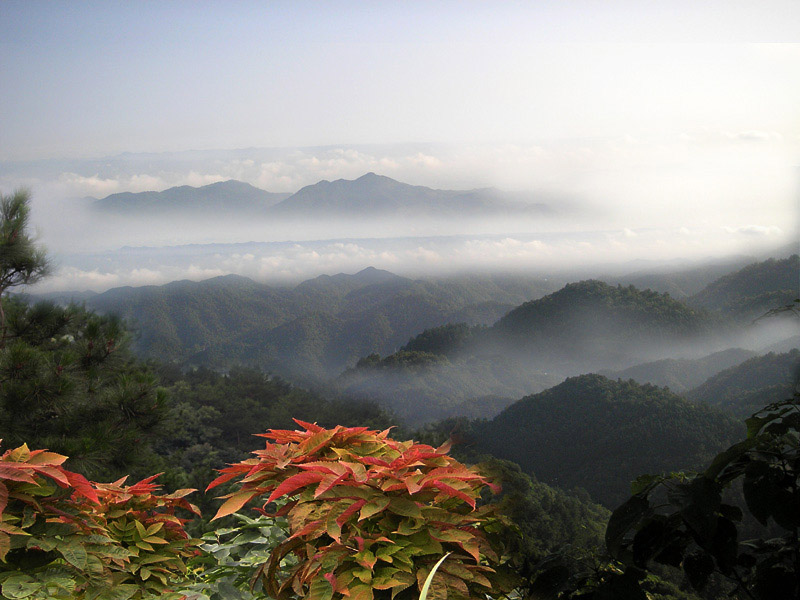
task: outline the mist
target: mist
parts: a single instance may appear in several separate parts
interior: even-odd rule
[[[263,282],[290,284],[324,273],[353,272],[372,266],[410,276],[441,275],[466,269],[540,272],[586,268],[632,270],[631,260],[648,261],[651,266],[722,259],[730,255],[758,256],[797,237],[796,169],[785,163],[785,152],[795,144],[778,136],[752,132],[648,143],[627,138],[600,140],[567,140],[536,145],[478,145],[456,146],[423,144],[131,154],[99,159],[0,163],[0,187],[6,193],[21,186],[30,189],[33,200],[33,224],[58,267],[40,290],[102,290],[121,285],[159,284],[178,279],[196,280],[234,272]],[[356,179],[371,171],[407,184],[457,190],[494,188],[525,203],[544,205],[547,210],[522,214],[440,215],[406,213],[369,217],[351,214],[292,217],[220,211],[216,214],[137,212],[106,214],[94,209],[97,200],[118,192],[162,191],[178,185],[199,186],[234,179],[268,191],[288,194],[323,180]]]

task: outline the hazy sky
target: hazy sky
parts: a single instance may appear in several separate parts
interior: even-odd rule
[[[690,135],[702,130],[775,133],[797,140],[800,87],[798,46],[752,46],[755,42],[800,42],[800,3],[793,1],[754,1],[504,2],[264,2],[53,2],[4,0],[0,5],[0,71],[4,90],[0,121],[0,159],[27,159],[54,156],[99,156],[118,152],[396,142],[528,142],[546,138]]]
[[[53,2],[4,0],[0,5],[0,192],[22,185],[32,188],[44,240],[59,253],[68,251],[71,241],[92,244],[91,236],[78,237],[57,209],[76,197],[208,183],[235,177],[271,191],[293,191],[322,179],[351,178],[373,171],[415,184],[461,189],[489,185],[510,189],[542,190],[578,199],[609,212],[603,226],[622,232],[655,227],[694,235],[697,245],[713,236],[771,237],[782,243],[797,232],[800,135],[800,2],[766,0],[451,2],[300,2]],[[181,244],[169,237],[145,240],[133,230],[119,243]]]

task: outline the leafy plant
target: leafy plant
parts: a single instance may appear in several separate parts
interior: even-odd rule
[[[635,483],[633,496],[613,513],[607,529],[607,546],[612,555],[631,569],[646,570],[654,563],[681,568],[694,589],[703,590],[715,575],[727,581],[732,596],[756,600],[800,598],[800,394],[793,399],[770,405],[747,419],[748,437],[718,455],[703,473],[640,477]],[[740,540],[739,525],[744,517],[741,508],[724,500],[723,493],[729,486],[740,480],[747,510],[765,529],[771,522],[784,532],[783,536],[746,540]]]
[[[261,435],[268,440],[263,450],[254,451],[255,457],[227,467],[208,489],[239,477],[239,489],[227,495],[215,518],[231,515],[253,500],[261,501],[260,512],[267,514],[275,500],[288,500],[275,514],[288,518],[290,534],[253,573],[271,597],[282,600],[297,596],[318,600],[346,596],[354,600],[414,595],[414,588],[420,591],[437,558],[447,551],[452,553],[428,591],[431,599],[501,596],[513,589],[515,578],[504,569],[501,535],[508,528],[491,506],[477,506],[480,490],[489,484],[484,478],[447,455],[447,447],[436,448],[412,442],[399,442],[389,438],[389,430],[378,432],[363,427],[327,429],[297,420],[303,431],[273,430]],[[296,564],[287,563],[284,558],[295,556]]]
[[[259,567],[268,561],[273,550],[289,537],[287,520],[282,517],[276,518],[260,515],[255,519],[236,513],[231,516],[237,521],[236,526],[214,530],[204,535],[200,547],[202,554],[191,560],[189,566],[199,575],[199,582],[184,589],[184,593],[193,600],[250,600],[266,597],[262,579],[253,577]]]
[[[176,509],[196,510],[183,497],[193,490],[181,490],[169,495],[157,496],[153,477],[130,486],[123,485],[123,480],[110,484],[93,483],[61,466],[67,460],[66,456],[44,450],[30,450],[24,445],[0,455],[0,583],[3,596],[9,598],[75,598],[89,600],[113,600],[161,598],[181,598],[180,594],[170,594],[172,585],[183,580],[186,558],[193,555],[196,542],[189,539],[183,528],[185,520],[176,515]]]

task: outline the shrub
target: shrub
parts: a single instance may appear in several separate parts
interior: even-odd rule
[[[172,494],[159,496],[152,477],[130,486],[124,486],[124,479],[110,484],[93,483],[61,466],[68,457],[44,450],[29,450],[26,444],[0,455],[0,582],[3,598],[73,598],[91,600],[115,600],[183,597],[177,593],[171,594],[174,585],[181,583],[186,570],[185,559],[194,554],[197,541],[189,539],[183,528],[185,520],[175,514],[178,509],[197,511],[184,497],[193,490],[180,490]]]
[[[208,489],[239,477],[239,489],[227,495],[215,518],[231,515],[255,499],[261,503],[260,512],[268,515],[275,500],[287,500],[275,514],[288,518],[290,534],[254,572],[270,596],[282,600],[297,596],[312,600],[346,596],[351,600],[416,596],[437,560],[448,551],[452,554],[441,566],[427,594],[431,599],[474,598],[506,594],[515,584],[514,576],[505,569],[501,537],[508,534],[508,527],[490,505],[478,506],[479,492],[489,484],[484,478],[447,455],[447,447],[434,448],[421,444],[391,440],[388,430],[377,432],[363,427],[327,429],[297,420],[303,431],[273,430],[261,435],[268,440],[263,450],[254,451],[255,457],[227,467]]]

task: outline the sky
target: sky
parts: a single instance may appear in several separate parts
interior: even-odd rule
[[[4,194],[23,184],[31,189],[43,240],[60,256],[85,250],[94,238],[76,234],[66,214],[75,198],[207,183],[235,177],[271,191],[292,192],[322,179],[355,178],[371,170],[413,184],[456,189],[494,185],[506,189],[539,190],[578,199],[607,214],[602,227],[631,232],[658,227],[708,240],[707,253],[727,251],[736,244],[712,246],[711,237],[784,243],[797,233],[800,133],[800,4],[795,1],[725,1],[353,2],[51,2],[6,0],[0,4],[0,189]],[[119,244],[186,244],[187,238],[148,237],[133,229],[120,236]],[[598,225],[588,218],[574,229]]]

